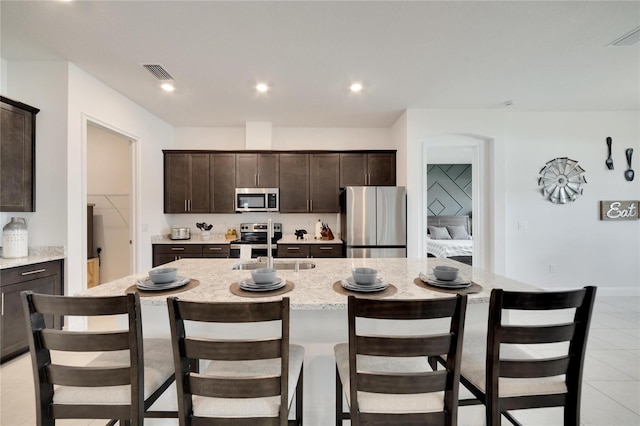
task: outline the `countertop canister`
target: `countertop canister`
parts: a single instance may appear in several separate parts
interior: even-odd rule
[[[3,258],[16,258],[28,256],[28,233],[27,224],[24,218],[16,217],[12,217],[10,222],[3,227]]]

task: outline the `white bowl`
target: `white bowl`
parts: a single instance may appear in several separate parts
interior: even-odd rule
[[[273,268],[260,268],[251,271],[253,281],[257,284],[266,284],[275,283],[277,276],[276,278],[277,271]]]
[[[157,269],[153,269],[149,271],[149,276],[152,281],[157,284],[166,283],[171,282],[175,280],[177,275],[177,268],[159,268]]]
[[[437,266],[433,268],[434,276],[438,279],[444,281],[452,281],[456,279],[458,275],[459,269],[454,267],[446,266]]]
[[[377,274],[377,270],[370,268],[362,267],[352,268],[352,275],[354,280],[357,284],[366,285],[374,284],[376,282]]]

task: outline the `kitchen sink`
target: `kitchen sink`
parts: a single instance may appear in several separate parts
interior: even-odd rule
[[[315,263],[308,261],[273,261],[273,267],[277,270],[303,270],[312,269],[316,267]],[[267,264],[263,262],[251,261],[236,263],[232,268],[234,270],[252,270],[262,268],[266,268]]]

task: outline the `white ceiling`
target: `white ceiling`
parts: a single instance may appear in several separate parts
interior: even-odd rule
[[[329,127],[389,127],[406,108],[502,108],[506,100],[515,100],[514,110],[531,111],[640,110],[640,43],[627,47],[608,47],[609,43],[640,25],[640,2],[636,1],[411,1],[290,1],[229,1],[1,1],[1,57],[7,61],[62,60],[71,62],[174,126],[240,126],[249,121],[270,121],[274,126]],[[160,64],[174,77],[177,89],[172,93],[160,92],[158,80],[140,64]],[[257,81],[269,82],[273,90],[260,96],[252,90]],[[348,87],[353,80],[363,81],[365,88],[361,94],[349,94]]]

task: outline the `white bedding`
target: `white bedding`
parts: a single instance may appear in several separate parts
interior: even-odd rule
[[[462,256],[472,256],[473,248],[473,240],[435,240],[427,237],[427,252],[433,255],[433,256],[443,258],[443,257]]]

